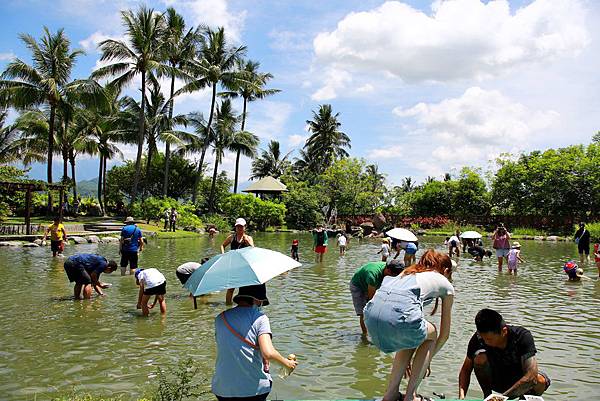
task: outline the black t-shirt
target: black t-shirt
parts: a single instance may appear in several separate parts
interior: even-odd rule
[[[485,249],[482,247],[477,245],[468,248],[468,253],[474,256],[476,256],[483,257],[485,254]]]
[[[583,228],[579,228],[575,235],[575,238],[579,238],[579,244],[585,245],[590,243],[590,234],[588,230]]]
[[[469,341],[467,352],[467,357],[472,360],[481,352],[485,352],[487,356],[492,372],[492,390],[499,392],[504,392],[514,385],[524,374],[522,366],[522,362],[535,355],[537,351],[535,347],[534,340],[529,330],[519,326],[508,326],[508,339],[506,348],[502,349],[488,346],[484,343],[480,336],[476,332]]]

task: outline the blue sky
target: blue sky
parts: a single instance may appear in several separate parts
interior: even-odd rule
[[[477,0],[420,1],[298,1],[156,0],[143,3],[160,11],[173,5],[190,25],[200,23],[225,27],[232,42],[248,45],[248,57],[261,62],[262,69],[275,75],[270,86],[283,90],[278,95],[250,104],[247,128],[261,138],[261,148],[271,139],[279,140],[285,150],[299,149],[308,135],[305,122],[320,104],[330,103],[339,114],[343,129],[352,139],[351,155],[378,163],[390,183],[399,183],[406,175],[420,181],[426,177],[458,172],[463,165],[492,169],[494,159],[502,153],[586,143],[600,127],[599,27],[600,3],[590,0],[481,1]],[[6,0],[0,3],[0,68],[15,56],[29,62],[29,55],[17,37],[22,31],[39,38],[44,24],[53,30],[63,27],[74,45],[88,52],[76,65],[74,77],[87,77],[100,58],[95,45],[100,39],[122,36],[118,10],[139,6],[140,1],[114,0]],[[178,99],[175,112],[208,111],[208,93],[204,92]],[[79,162],[78,179],[88,179],[97,176],[98,159],[90,158]],[[250,161],[245,159],[241,169],[242,181],[249,176]],[[227,156],[222,168],[233,172],[234,157]],[[44,179],[44,166],[33,166],[32,175]],[[125,158],[133,158],[135,149],[124,147]],[[134,85],[128,91],[137,96]],[[62,170],[57,164],[55,176]]]

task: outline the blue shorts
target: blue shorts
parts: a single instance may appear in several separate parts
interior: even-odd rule
[[[508,257],[508,255],[510,251],[510,249],[496,249],[496,257],[500,258],[501,257]]]

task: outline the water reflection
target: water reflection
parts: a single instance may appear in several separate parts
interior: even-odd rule
[[[164,319],[153,309],[149,319],[141,318],[136,308],[137,290],[133,276],[102,275],[102,281],[113,284],[106,297],[83,301],[72,301],[72,288],[62,268],[63,259],[48,257],[49,249],[0,249],[0,289],[6,302],[0,310],[3,329],[0,333],[0,393],[3,399],[45,399],[70,392],[73,386],[106,395],[142,396],[147,386],[155,382],[156,367],[176,366],[178,361],[191,355],[201,367],[201,381],[208,386],[214,363],[214,317],[226,308],[223,292],[199,298],[197,311],[175,276],[175,267],[182,263],[216,254],[225,234],[213,238],[170,241],[152,241],[140,257],[140,267],[158,267],[168,279],[167,315]],[[534,332],[540,365],[554,380],[546,398],[563,399],[600,393],[600,320],[597,315],[600,281],[566,282],[562,269],[563,262],[577,255],[572,244],[523,241],[522,254],[527,262],[521,265],[517,277],[498,273],[494,261],[475,262],[462,258],[453,279],[457,291],[451,338],[432,364],[432,376],[425,380],[420,389],[423,393],[443,392],[450,396],[456,396],[458,370],[465,356],[467,342],[475,328],[473,318],[479,309],[487,306],[499,310],[510,323],[522,325]],[[377,260],[380,243],[375,240],[350,241],[345,257],[339,257],[336,247],[331,247],[322,264],[314,264],[310,234],[254,234],[256,244],[288,254],[292,239],[299,238],[302,267],[274,279],[268,286],[271,303],[265,310],[270,318],[276,347],[283,352],[297,354],[301,366],[286,380],[275,378],[272,399],[327,399],[380,397],[384,392],[392,358],[361,341],[359,328],[348,290],[348,283],[355,270],[366,261]],[[116,244],[68,246],[66,256],[78,251],[99,252],[115,259],[119,255]],[[441,238],[424,238],[421,244],[442,249]],[[473,376],[469,397],[481,396]],[[586,274],[595,275],[595,267],[587,267]]]

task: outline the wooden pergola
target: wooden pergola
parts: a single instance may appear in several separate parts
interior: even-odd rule
[[[5,190],[22,191],[26,191],[26,213],[25,217],[26,231],[26,235],[31,235],[31,214],[32,192],[54,190],[58,190],[61,203],[64,198],[64,192],[67,187],[63,184],[51,184],[39,181],[29,182],[0,181],[0,188]],[[62,204],[59,207],[59,215],[62,219]]]

